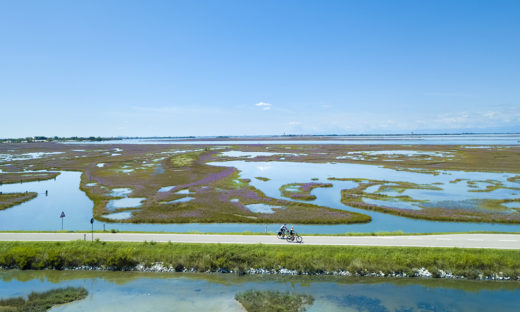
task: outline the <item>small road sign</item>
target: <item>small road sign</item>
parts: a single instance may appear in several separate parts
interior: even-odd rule
[[[63,230],[63,219],[65,216],[65,214],[63,210],[60,215],[61,221],[61,230]]]

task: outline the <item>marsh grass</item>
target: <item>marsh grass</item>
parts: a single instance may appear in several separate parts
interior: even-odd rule
[[[405,195],[392,196],[380,193],[386,191],[394,191],[398,193],[402,193],[408,189],[418,189],[435,190],[439,189],[436,185],[418,184],[407,182],[399,182],[379,180],[373,180],[354,178],[329,178],[329,180],[348,181],[352,181],[360,184],[354,188],[341,190],[341,202],[346,205],[362,209],[381,212],[409,218],[439,221],[478,222],[520,223],[520,214],[513,212],[507,207],[503,204],[519,201],[516,199],[472,199],[461,201],[444,201],[430,202],[423,200],[417,200]],[[393,207],[393,201],[404,202],[413,202],[418,203],[419,210]],[[496,184],[486,180],[487,181],[476,181],[472,184],[477,186],[476,182],[482,182],[489,183],[484,190],[472,190],[474,191],[483,192],[496,189]],[[387,202],[387,205],[374,204],[363,201],[363,197]],[[381,185],[377,191],[372,193],[366,192],[367,188],[375,185]],[[450,183],[457,183],[463,181],[462,179],[450,181]]]
[[[298,200],[311,201],[317,198],[315,195],[310,194],[313,189],[318,188],[329,188],[334,186],[330,183],[318,183],[313,182],[309,183],[293,183],[282,185],[279,189],[283,197],[292,198],[290,199]]]
[[[42,181],[52,179],[58,176],[61,172],[0,172],[0,184],[22,183],[34,181]]]
[[[274,199],[269,197],[251,185],[249,181],[240,178],[238,171],[234,168],[228,167],[219,167],[206,165],[200,158],[210,157],[212,152],[193,152],[195,153],[180,154],[173,157],[183,156],[195,160],[187,167],[183,167],[182,171],[177,167],[173,167],[169,159],[164,159],[163,166],[166,171],[162,174],[149,177],[145,186],[141,185],[146,177],[138,173],[131,173],[131,179],[121,180],[117,177],[111,176],[104,177],[104,185],[111,185],[111,188],[120,187],[125,187],[133,189],[132,196],[147,198],[139,208],[135,210],[131,219],[115,222],[152,223],[276,223],[286,222],[304,224],[344,224],[369,222],[371,218],[363,214],[298,202]],[[86,188],[86,184],[93,181],[82,174],[81,188],[94,203],[94,212],[95,218],[101,221],[112,222],[116,220],[107,220],[104,215],[109,212],[106,208],[107,201],[115,198],[106,193],[108,188],[97,180],[97,186]],[[258,203],[283,207],[282,209],[275,209],[273,214],[251,212],[245,205]],[[188,202],[170,203],[167,202],[184,197],[176,193],[180,189],[190,189],[193,199]],[[163,185],[177,185],[174,189],[167,192],[156,192]],[[234,197],[239,202],[230,202]],[[104,168],[95,168],[98,172]],[[121,211],[126,209],[117,209]]]
[[[444,170],[520,173],[520,147],[494,147],[473,149],[462,146],[422,145],[373,145],[331,145],[327,144],[305,145],[233,145],[216,148],[210,145],[200,145],[197,150],[193,150],[193,145],[163,145],[159,144],[141,145],[124,144],[110,145],[81,145],[69,146],[65,144],[45,143],[26,144],[0,144],[0,153],[18,154],[32,152],[62,152],[63,154],[33,159],[2,162],[5,171],[65,170],[83,172],[81,188],[94,203],[94,217],[101,221],[110,221],[102,216],[110,212],[104,208],[110,199],[102,188],[130,187],[134,190],[133,197],[147,197],[139,212],[134,214],[132,219],[118,222],[148,223],[225,222],[250,223],[265,223],[285,221],[293,223],[318,224],[369,222],[371,217],[359,214],[344,214],[340,211],[323,207],[301,205],[297,206],[260,195],[255,198],[249,198],[252,193],[259,193],[243,178],[239,188],[222,187],[223,183],[232,185],[229,178],[237,179],[236,168],[209,166],[207,162],[216,160],[215,154],[221,151],[239,150],[249,152],[294,153],[284,161],[311,163],[351,163],[383,166],[390,169],[437,174]],[[499,206],[489,213],[454,207],[428,207],[419,212],[367,204],[352,196],[343,202],[357,208],[378,211],[411,218],[446,221],[519,223],[518,213],[499,213],[506,208]],[[448,157],[398,156],[399,161],[388,162],[388,155],[373,155],[368,159],[336,159],[349,153],[391,150],[400,149],[427,152],[441,152],[451,155]],[[159,188],[171,185],[194,189],[196,198],[189,203],[166,205],[160,204],[176,198],[174,194],[156,194]],[[258,203],[287,206],[291,209],[280,210],[271,215],[252,213],[239,204],[228,203],[230,198],[239,198],[241,204]],[[280,161],[279,156],[243,160],[248,161]],[[490,192],[498,186],[489,185],[481,189],[473,188],[477,192]],[[19,175],[4,171],[0,177],[11,175],[14,182],[19,182]],[[301,194],[299,200],[312,200],[314,196]],[[520,175],[508,178],[509,182],[519,183]],[[85,187],[86,183],[97,182],[95,187]],[[131,172],[121,172],[122,167],[135,170]],[[112,156],[116,147],[121,155]],[[105,167],[97,168],[96,163],[105,163]],[[479,208],[490,208],[489,202]],[[401,191],[409,186],[403,185]],[[79,148],[82,152],[73,151]]]
[[[240,302],[247,312],[262,312],[266,311],[287,312],[299,312],[306,311],[306,306],[310,305],[314,302],[314,298],[312,295],[287,292],[273,291],[268,290],[264,291],[254,290],[250,290],[236,294],[235,299]]]
[[[37,197],[37,193],[35,192],[28,192],[26,193],[13,193],[1,194],[0,192],[0,210],[3,210],[22,203],[28,201]]]
[[[65,288],[54,289],[49,291],[40,293],[38,292],[32,292],[27,298],[19,297],[0,300],[0,311],[19,312],[42,312],[50,310],[54,305],[64,304],[83,299],[87,297],[88,291],[84,288],[78,288],[69,287]]]
[[[61,269],[85,266],[101,267],[111,270],[131,270],[138,264],[151,264],[159,262],[176,270],[192,269],[199,272],[215,272],[220,268],[239,273],[246,272],[251,268],[260,268],[268,270],[277,270],[284,268],[302,273],[315,274],[336,271],[346,271],[363,275],[373,272],[382,272],[388,274],[401,272],[411,275],[416,269],[426,268],[435,276],[440,274],[440,270],[469,278],[476,278],[482,273],[485,277],[501,271],[505,276],[520,277],[520,251],[516,250],[467,249],[453,248],[383,247],[343,246],[312,246],[300,245],[296,246],[216,244],[152,243],[94,242],[75,241],[71,242],[0,242],[0,266],[9,269]]]

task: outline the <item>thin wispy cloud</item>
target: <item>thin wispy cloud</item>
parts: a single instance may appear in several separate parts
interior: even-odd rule
[[[272,105],[269,103],[264,102],[260,102],[254,105],[258,107],[259,107],[263,110],[268,111],[266,110],[270,110]]]
[[[455,128],[474,127],[478,128],[489,127],[496,127],[502,125],[520,122],[520,112],[515,109],[505,109],[501,110],[488,111],[458,112],[438,115],[433,121],[437,126],[442,127],[449,126]]]

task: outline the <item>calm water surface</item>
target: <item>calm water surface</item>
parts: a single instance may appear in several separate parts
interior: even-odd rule
[[[321,140],[270,139],[260,140],[241,138],[233,140],[202,140],[168,139],[157,138],[135,139],[127,139],[110,141],[92,142],[67,142],[64,144],[191,144],[195,145],[206,144],[222,144],[233,145],[256,144],[282,144],[286,145],[309,144],[329,144],[352,145],[362,144],[393,145],[397,144],[414,145],[520,145],[520,134],[491,134],[485,135],[418,135],[384,136],[379,135],[369,136],[344,136],[332,137]]]
[[[65,230],[87,231],[91,229],[90,221],[92,214],[93,203],[79,188],[80,172],[63,172],[56,179],[38,182],[29,182],[21,184],[6,184],[0,186],[0,192],[16,192],[33,191],[38,193],[37,198],[17,206],[0,211],[0,231],[17,230],[32,230],[53,231],[61,229],[61,220],[59,216],[63,210],[66,216],[63,223]],[[520,232],[520,225],[514,225],[474,223],[439,222],[410,219],[348,207],[341,203],[339,189],[353,183],[348,181],[334,181],[335,188],[320,188],[312,191],[318,198],[314,203],[335,208],[361,212],[372,216],[373,221],[366,224],[344,225],[297,225],[296,230],[301,233],[339,233],[354,232],[401,231],[410,233],[480,231],[491,231]],[[261,224],[142,224],[107,223],[94,222],[94,230],[117,229],[121,231],[154,231],[187,232],[195,231],[206,232],[239,232],[248,231],[255,232],[276,231],[280,226],[276,224],[265,225]],[[286,182],[283,174],[269,174],[269,170],[276,171],[276,167],[262,170],[262,166],[258,167],[258,163],[232,162],[241,168],[243,176],[259,176],[258,170],[274,179],[267,182],[252,179],[251,183],[263,191],[269,196],[280,198],[278,187]],[[286,183],[295,182],[306,182],[297,179],[318,177],[322,180],[325,176],[315,176],[319,172],[297,173],[299,168],[295,167],[287,172],[288,176],[295,175]],[[47,189],[49,196],[44,196]],[[275,166],[273,161],[270,165]]]
[[[514,282],[466,281],[403,279],[350,279],[330,277],[307,277],[239,276],[228,274],[135,273],[131,272],[10,271],[0,272],[0,298],[7,298],[17,296],[26,296],[33,291],[40,292],[55,288],[70,286],[87,288],[89,295],[84,300],[53,308],[51,311],[173,311],[242,311],[240,305],[234,300],[235,294],[247,290],[264,290],[287,291],[312,295],[315,299],[314,303],[307,311],[493,311],[517,311],[520,304],[520,283]]]

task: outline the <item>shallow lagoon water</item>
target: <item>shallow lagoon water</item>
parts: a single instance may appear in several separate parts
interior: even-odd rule
[[[162,187],[157,191],[160,192],[167,192],[173,189],[174,188],[176,187],[174,186],[165,186],[167,187]]]
[[[111,200],[107,203],[106,208],[110,211],[112,211],[116,209],[125,208],[135,208],[140,207],[142,203],[146,198],[134,198],[126,197],[126,198]]]
[[[502,205],[506,206],[510,208],[513,208],[520,209],[520,202],[510,202],[502,204]]]
[[[132,189],[130,188],[115,188],[111,190],[110,196],[117,197],[121,197],[126,196],[132,193]]]
[[[415,156],[423,156],[442,157],[449,156],[453,153],[445,152],[434,152],[424,151],[404,150],[386,150],[382,151],[361,151],[351,152],[348,154],[353,154],[364,153],[370,155],[395,155],[412,157]]]
[[[171,144],[204,145],[218,144],[233,145],[256,144],[267,144],[271,145],[276,144],[290,145],[311,144],[328,144],[351,145],[365,144],[392,145],[467,145],[486,146],[509,145],[520,145],[520,134],[476,134],[474,135],[400,135],[396,136],[388,135],[339,136],[331,137],[320,140],[272,139],[268,137],[264,140],[249,139],[223,140],[207,140],[191,141],[183,139],[167,138],[155,138],[127,139],[110,141],[92,142],[63,142],[63,144]]]
[[[220,156],[231,157],[243,157],[248,158],[263,157],[263,156],[267,157],[277,155],[292,155],[296,156],[300,154],[292,153],[283,153],[263,152],[253,152],[233,151],[228,151],[220,153]]]
[[[79,188],[80,177],[81,173],[77,172],[61,172],[61,174],[54,179],[37,182],[28,182],[21,184],[5,184],[0,186],[0,192],[37,192],[38,196],[34,199],[24,203],[2,211],[0,211],[0,230],[61,230],[61,221],[59,217],[62,211],[65,213],[64,224],[64,229],[74,229],[83,224],[82,229],[88,229],[88,224],[93,215],[92,209],[93,205],[92,201]],[[48,196],[44,195],[47,189]]]
[[[271,214],[275,212],[273,209],[282,209],[284,208],[280,206],[276,206],[260,203],[258,204],[253,204],[245,205],[245,207],[251,211],[256,213],[260,213]]]
[[[128,219],[132,217],[132,212],[130,211],[122,211],[124,212],[120,212],[103,215],[105,218],[113,220],[123,220]]]
[[[185,197],[178,199],[167,202],[165,203],[168,204],[174,204],[179,203],[188,202],[194,199],[195,198],[191,197],[187,196],[188,197]]]
[[[393,196],[406,195],[411,197],[415,200],[429,200],[431,204],[449,201],[466,201],[470,199],[520,199],[520,189],[517,183],[506,180],[516,174],[480,172],[450,171],[442,171],[437,175],[427,173],[400,171],[373,165],[337,163],[311,163],[281,162],[275,161],[265,162],[229,161],[209,163],[213,165],[236,167],[240,172],[241,177],[251,179],[251,184],[265,193],[268,197],[281,198],[279,187],[286,184],[313,182],[312,178],[318,178],[317,182],[333,183],[333,187],[328,189],[318,188],[311,192],[318,197],[312,203],[334,208],[351,210],[356,208],[348,208],[340,202],[341,190],[355,187],[359,184],[352,181],[343,181],[329,180],[329,178],[358,178],[370,180],[382,180],[430,185],[440,188],[442,190],[418,189],[407,189],[401,192],[393,191],[385,191],[380,193]],[[480,188],[473,187],[469,181],[495,180],[501,182],[505,188],[482,192],[474,192]],[[386,206],[409,209],[420,209],[419,203],[414,203],[398,201],[386,201]],[[267,181],[259,181],[253,178],[257,176],[262,176],[271,179]],[[373,186],[367,191],[373,193],[377,191],[379,187]],[[331,192],[336,193],[337,200],[330,200]],[[356,210],[365,213],[370,214],[364,210]],[[482,185],[491,185],[487,182]],[[517,212],[511,209],[512,214]],[[387,185],[395,185],[391,182]]]
[[[402,161],[401,157],[405,156],[409,158],[420,157],[424,160],[430,160],[434,157],[448,158],[453,157],[453,153],[449,152],[437,152],[425,151],[403,150],[385,150],[381,151],[361,151],[349,152],[345,155],[341,156],[337,156],[336,159],[368,160],[374,159],[374,156],[385,156],[377,159],[387,161]]]
[[[41,271],[2,271],[0,275],[0,298],[26,296],[33,291],[41,292],[56,288],[71,286],[87,288],[89,296],[83,300],[55,307],[49,311],[150,311],[154,312],[171,311],[174,306],[177,311],[218,311],[243,311],[234,298],[237,293],[248,290],[261,290],[287,291],[304,294],[311,294],[316,301],[306,311],[505,311],[516,311],[520,303],[520,284],[512,282],[442,280],[350,278],[295,276],[238,276],[230,274],[107,272]]]
[[[64,152],[30,152],[32,153],[16,154],[0,154],[0,161],[12,161],[23,160],[36,159],[54,156],[57,155],[64,154]]]
[[[64,230],[89,231],[91,224],[93,203],[79,188],[81,172],[63,172],[54,180],[0,185],[0,192],[17,192],[34,191],[39,194],[35,199],[5,210],[0,211],[0,231],[29,230],[55,231],[61,229],[61,221],[59,217],[61,211],[65,211]],[[347,207],[340,202],[341,196],[337,189],[354,187],[356,183],[349,181],[334,181],[334,188],[316,188],[311,192],[318,197],[313,203],[335,208],[360,212],[371,216],[373,221],[365,224],[341,225],[297,225],[296,230],[300,233],[322,233],[327,234],[353,232],[403,231],[409,233],[487,231],[520,232],[520,225],[515,225],[480,223],[442,222],[410,219],[386,214]],[[125,231],[212,232],[238,232],[249,231],[253,232],[278,231],[279,224],[235,224],[231,223],[217,224],[213,223],[207,224],[194,223],[182,224],[143,224],[121,223],[106,223],[106,229],[114,229]],[[274,181],[260,181],[252,178],[251,183],[256,187],[264,191],[269,197],[282,198],[277,187],[286,182],[278,179]],[[253,176],[261,176],[257,171],[261,171],[263,176],[269,176],[274,168],[271,163],[248,172]],[[287,172],[288,176],[293,175],[297,177],[308,177],[296,166]],[[96,221],[94,225],[94,230],[103,230],[103,223]],[[289,179],[287,183],[292,183],[296,179]],[[49,191],[48,196],[44,196],[47,189]],[[260,163],[247,163],[252,166]],[[316,177],[312,175],[309,180]],[[319,182],[331,182],[326,180]]]

